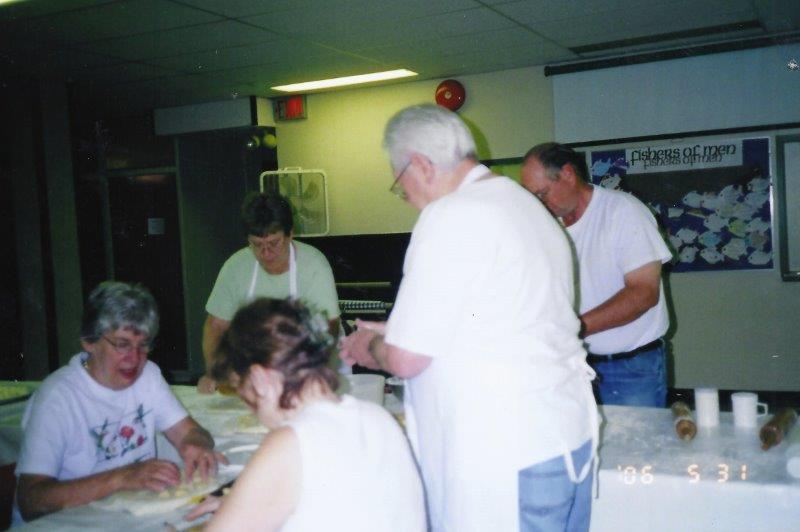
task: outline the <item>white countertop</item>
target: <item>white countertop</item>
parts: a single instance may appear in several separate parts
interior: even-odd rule
[[[760,449],[756,429],[745,431],[733,427],[730,413],[722,413],[720,426],[713,429],[701,429],[692,441],[686,442],[678,439],[673,430],[672,417],[668,409],[640,408],[606,406],[601,408],[603,419],[600,470],[598,488],[599,497],[593,504],[592,531],[657,531],[695,530],[744,531],[800,529],[800,482],[789,476],[785,466],[785,442],[765,452]],[[198,394],[193,387],[176,386],[172,389],[194,417],[213,433],[221,450],[259,443],[261,435],[236,433],[237,418],[250,412],[237,397]],[[28,524],[24,530],[75,530],[123,528],[127,531],[164,530],[164,521],[179,522],[186,509],[181,509],[164,515],[141,518],[122,512],[109,512],[88,506],[60,512]],[[402,412],[402,406],[394,396],[386,394],[384,406],[393,413]],[[158,452],[167,458],[178,456],[163,438]],[[6,405],[0,408],[0,420],[16,415],[9,410],[21,410],[21,406]],[[230,455],[232,463],[244,464],[251,453],[241,452]],[[7,438],[13,427],[6,427],[6,433],[0,432],[0,438],[6,438],[7,447],[14,448],[14,442]]]

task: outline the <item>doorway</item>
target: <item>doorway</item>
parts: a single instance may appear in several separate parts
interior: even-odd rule
[[[160,328],[150,357],[167,376],[176,371],[186,370],[188,366],[180,233],[176,176],[173,171],[157,171],[138,170],[134,172],[109,172],[108,191],[114,263],[114,279],[119,281],[140,283],[149,289],[158,303],[160,318]]]

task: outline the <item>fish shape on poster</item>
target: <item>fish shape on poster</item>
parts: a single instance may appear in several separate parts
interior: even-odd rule
[[[734,203],[726,203],[718,205],[715,214],[722,218],[729,218],[734,216],[735,212],[735,208],[736,204]]]
[[[734,219],[729,223],[728,227],[728,231],[732,234],[738,237],[744,237],[747,233],[747,224],[744,220],[738,219]]]
[[[741,185],[726,185],[718,194],[718,197],[722,202],[727,203],[734,203],[739,201],[742,195]]]
[[[720,204],[725,203],[719,196],[713,193],[706,193],[702,195],[701,206],[705,209],[712,211],[716,210]]]
[[[596,161],[592,164],[591,171],[592,176],[603,176],[607,174],[609,169],[612,167],[612,162],[610,158],[608,159],[601,159]]]
[[[767,193],[763,192],[751,192],[746,195],[744,199],[745,203],[758,210],[767,202],[769,197]]]
[[[698,208],[702,205],[703,196],[696,191],[692,191],[684,195],[682,202],[687,206],[694,208]]]
[[[741,219],[746,220],[750,220],[755,214],[757,209],[750,205],[746,203],[742,202],[737,204],[734,208],[734,216]]]
[[[770,228],[770,224],[762,219],[760,218],[753,218],[747,225],[747,232],[753,232],[766,233]]]
[[[706,231],[698,237],[698,242],[706,248],[711,247],[715,247],[721,242],[722,238],[718,233],[710,231]]]
[[[765,244],[769,241],[769,237],[763,233],[757,232],[752,232],[747,234],[745,238],[746,243],[749,248],[753,248],[757,250],[763,250]]]
[[[721,250],[723,254],[733,260],[738,260],[742,256],[747,254],[747,249],[746,244],[744,239],[740,238],[733,238],[724,246],[723,246]]]
[[[688,244],[696,240],[698,233],[697,231],[684,227],[679,230],[675,235],[683,242]]]
[[[718,250],[714,248],[706,248],[700,251],[700,255],[704,260],[710,264],[715,264],[723,260],[724,256]]]
[[[728,226],[728,219],[723,218],[716,214],[711,214],[704,220],[703,225],[710,230],[714,232],[718,232],[722,229]]]
[[[621,179],[620,175],[610,175],[603,178],[600,184],[605,188],[611,189],[618,190],[620,189]]]
[[[757,250],[749,255],[748,260],[749,264],[757,265],[761,266],[769,263],[771,259],[771,254],[761,250]]]
[[[768,179],[764,178],[753,178],[748,184],[748,189],[753,192],[762,193],[766,193],[769,189],[770,185]]]
[[[683,263],[690,263],[694,262],[698,251],[697,247],[691,246],[687,246],[680,250],[679,261]]]

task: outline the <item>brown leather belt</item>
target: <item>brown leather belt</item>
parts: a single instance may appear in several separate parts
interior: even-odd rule
[[[660,346],[662,343],[662,339],[658,337],[658,339],[643,345],[631,351],[606,355],[601,355],[589,353],[587,355],[587,362],[592,363],[599,363],[633,358],[640,353],[653,350]]]

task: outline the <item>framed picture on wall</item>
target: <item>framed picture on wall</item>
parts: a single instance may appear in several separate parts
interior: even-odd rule
[[[675,255],[672,272],[756,269],[773,269],[771,185],[768,138],[748,138],[731,140],[691,140],[665,144],[648,144],[618,149],[599,149],[586,152],[591,182],[597,185],[632,193],[652,209],[672,248]]]

